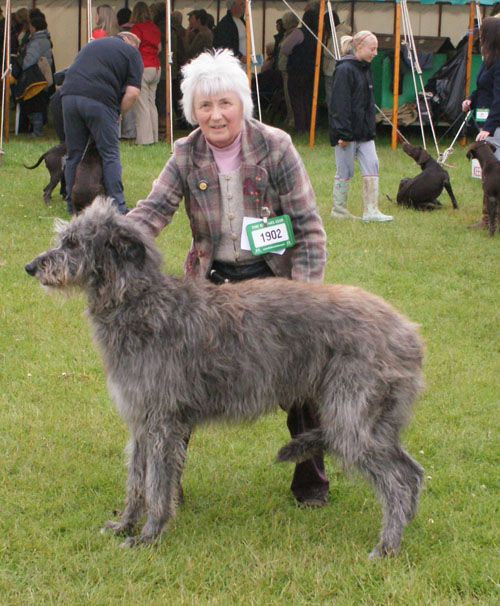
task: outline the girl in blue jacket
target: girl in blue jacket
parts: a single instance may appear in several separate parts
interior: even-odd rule
[[[378,44],[376,36],[368,31],[362,31],[352,36],[343,36],[342,41],[342,58],[338,61],[333,75],[332,90],[329,108],[329,128],[330,142],[335,148],[336,172],[333,190],[333,205],[331,216],[335,218],[355,218],[347,209],[347,197],[349,181],[354,176],[354,161],[356,156],[361,168],[363,188],[363,221],[391,221],[393,217],[381,213],[378,208],[378,193],[379,189],[378,162],[374,139],[376,134],[375,107],[372,76],[370,63],[377,54]]]

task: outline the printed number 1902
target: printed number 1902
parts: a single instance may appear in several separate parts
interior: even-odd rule
[[[280,240],[282,237],[281,227],[276,229],[267,230],[265,231],[260,234],[261,238],[264,243],[269,242],[276,240]]]

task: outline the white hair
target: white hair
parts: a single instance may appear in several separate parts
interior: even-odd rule
[[[181,84],[183,113],[188,123],[195,126],[197,122],[194,113],[194,98],[197,93],[211,96],[225,92],[233,92],[237,94],[243,106],[243,118],[248,121],[253,115],[253,105],[252,96],[247,76],[239,60],[227,49],[223,49],[202,53],[182,68],[183,79]]]

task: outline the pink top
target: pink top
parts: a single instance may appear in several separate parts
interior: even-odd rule
[[[221,148],[214,147],[207,141],[208,144],[214,156],[218,171],[221,174],[226,174],[234,171],[240,167],[242,159],[241,158],[241,141],[242,133],[240,132],[233,143],[227,147]]]

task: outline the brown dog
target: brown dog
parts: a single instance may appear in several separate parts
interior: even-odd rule
[[[95,143],[91,141],[78,165],[72,190],[71,199],[72,211],[75,215],[91,204],[95,197],[105,194],[103,175],[102,162]],[[41,156],[33,166],[24,166],[30,170],[39,166],[43,159],[50,175],[50,182],[44,188],[43,200],[47,205],[51,198],[51,194],[59,182],[61,182],[61,195],[66,198],[66,190],[64,172],[65,158],[67,151],[65,142],[51,148]]]
[[[495,147],[485,141],[475,141],[469,145],[466,154],[467,159],[476,158],[481,165],[483,196],[483,208],[486,208],[489,220],[489,235],[493,237],[498,222],[500,232],[500,215],[499,211],[500,201],[500,162],[494,155]]]
[[[65,157],[67,152],[65,143],[61,143],[52,147],[43,154],[33,166],[28,166],[24,164],[24,167],[31,170],[37,167],[44,161],[50,176],[50,180],[43,190],[43,198],[45,203],[48,205],[51,198],[51,194],[59,182],[61,182],[61,194],[64,198],[66,191],[64,179],[64,173]]]
[[[432,158],[428,152],[419,146],[415,146],[405,142],[402,147],[404,152],[412,158],[420,165],[422,172],[418,175],[412,178],[405,178],[400,181],[397,197],[397,203],[403,206],[411,207],[420,210],[432,210],[443,207],[438,198],[444,187],[450,197],[453,208],[458,209],[458,205],[451,186],[448,172],[433,158]]]

